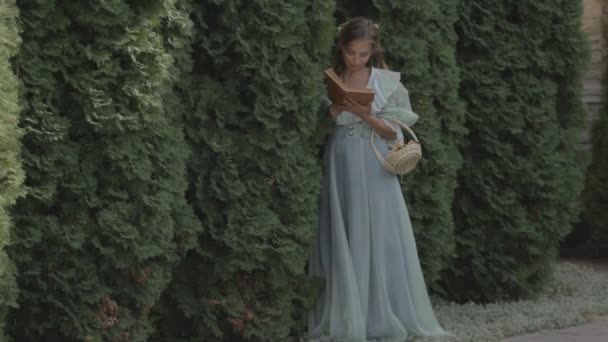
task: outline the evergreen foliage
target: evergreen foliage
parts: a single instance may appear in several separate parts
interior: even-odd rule
[[[457,246],[457,259],[446,272],[443,282],[454,299],[486,301],[525,296],[535,292],[546,279],[551,269],[550,264],[555,258],[559,241],[568,233],[578,213],[577,200],[583,184],[583,169],[577,157],[577,146],[585,114],[581,94],[581,78],[588,59],[588,46],[581,29],[582,2],[573,0],[523,1],[462,0],[459,8],[460,20],[457,26],[459,61],[462,78],[460,92],[467,105],[467,125],[469,137],[463,149],[464,161],[454,205]]]
[[[424,158],[417,170],[403,179],[402,186],[408,203],[427,284],[442,295],[455,299],[484,301],[518,297],[534,292],[546,279],[559,242],[578,214],[577,199],[583,183],[583,167],[576,149],[584,114],[579,84],[589,53],[580,27],[581,3],[574,0],[493,1],[489,0],[385,1],[266,0],[34,1],[0,1],[0,237],[0,320],[9,312],[7,330],[15,341],[286,341],[303,335],[308,311],[315,300],[316,285],[307,277],[306,266],[315,231],[321,171],[320,149],[329,117],[317,111],[324,92],[321,80],[335,34],[335,21],[362,14],[379,22],[388,65],[400,73],[420,119],[414,128],[422,141]],[[607,235],[602,227],[605,180],[608,114],[605,108],[594,132],[594,158],[584,199],[601,239]]]
[[[388,62],[391,69],[402,72],[402,81],[409,91],[413,108],[421,117],[414,128],[422,143],[424,157],[416,171],[404,179],[403,188],[410,210],[416,235],[416,240],[427,284],[437,291],[440,274],[449,264],[454,252],[454,225],[451,209],[458,171],[463,163],[458,147],[466,133],[464,126],[464,105],[458,97],[459,71],[456,61],[456,34],[453,27],[458,18],[456,1],[444,0],[430,2],[418,0],[405,2],[375,2],[379,12],[378,20],[381,24],[384,45],[388,53]]]
[[[19,14],[15,1],[0,1],[0,12],[2,16],[0,20],[0,341],[5,341],[6,337],[4,333],[4,323],[8,310],[15,307],[18,292],[15,277],[15,265],[7,256],[6,249],[11,243],[12,220],[9,216],[9,209],[24,192],[22,185],[24,178],[20,156],[21,146],[19,141],[22,131],[17,127],[20,108],[18,101],[18,81],[12,69],[11,61],[17,51],[20,40],[18,34],[19,29],[17,19]]]
[[[284,341],[292,330],[304,327],[307,310],[312,298],[305,267],[315,229],[321,168],[318,152],[320,118],[317,109],[323,94],[322,71],[328,60],[329,47],[335,31],[332,2],[321,1],[294,1],[267,0],[251,2],[246,1],[192,2],[192,16],[194,22],[193,63],[191,75],[178,87],[183,94],[186,135],[193,152],[189,165],[190,185],[189,198],[203,226],[198,247],[186,256],[176,273],[174,281],[158,309],[162,317],[155,341],[193,341]],[[185,55],[186,48],[175,53]]]
[[[149,312],[167,286],[179,253],[193,245],[190,230],[197,224],[185,200],[187,147],[178,114],[163,107],[163,99],[169,95],[173,81],[173,61],[158,33],[162,20],[174,11],[173,1],[132,1],[112,0],[103,2],[61,1],[19,1],[23,33],[17,64],[23,87],[24,166],[29,194],[15,206],[14,215],[16,228],[10,254],[18,266],[18,282],[20,289],[19,309],[12,312],[9,320],[12,337],[18,341],[145,341],[153,329]]]

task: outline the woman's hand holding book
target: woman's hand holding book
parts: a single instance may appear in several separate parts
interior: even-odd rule
[[[332,103],[329,108],[329,112],[334,121],[338,119],[336,118],[344,111],[348,111],[348,109],[344,106],[337,104]]]
[[[344,106],[346,110],[352,113],[358,117],[365,121],[370,115],[371,117],[371,103],[367,105],[362,105],[357,102],[356,101],[349,98],[345,98],[344,101]]]

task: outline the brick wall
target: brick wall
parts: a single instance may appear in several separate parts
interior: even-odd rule
[[[588,110],[588,121],[587,128],[583,134],[582,141],[585,145],[590,146],[590,129],[594,121],[598,116],[601,105],[601,99],[602,80],[605,69],[606,40],[604,27],[608,24],[608,0],[583,0],[584,6],[583,25],[583,29],[587,34],[592,45],[592,59],[590,67],[584,78],[583,98]]]

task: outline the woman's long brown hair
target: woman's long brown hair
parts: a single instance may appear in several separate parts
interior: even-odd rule
[[[355,17],[339,26],[336,38],[336,46],[334,51],[333,66],[334,71],[339,75],[343,74],[346,68],[343,59],[341,49],[349,44],[351,41],[359,39],[369,39],[372,43],[372,54],[368,62],[368,67],[372,67],[383,69],[389,69],[385,62],[380,44],[379,27],[372,21],[363,17]]]

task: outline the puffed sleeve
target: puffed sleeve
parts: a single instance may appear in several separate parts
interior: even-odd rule
[[[400,81],[395,89],[388,98],[386,102],[378,114],[379,117],[389,120],[398,120],[409,126],[411,126],[415,124],[419,117],[416,113],[413,112],[410,101],[408,91]]]

